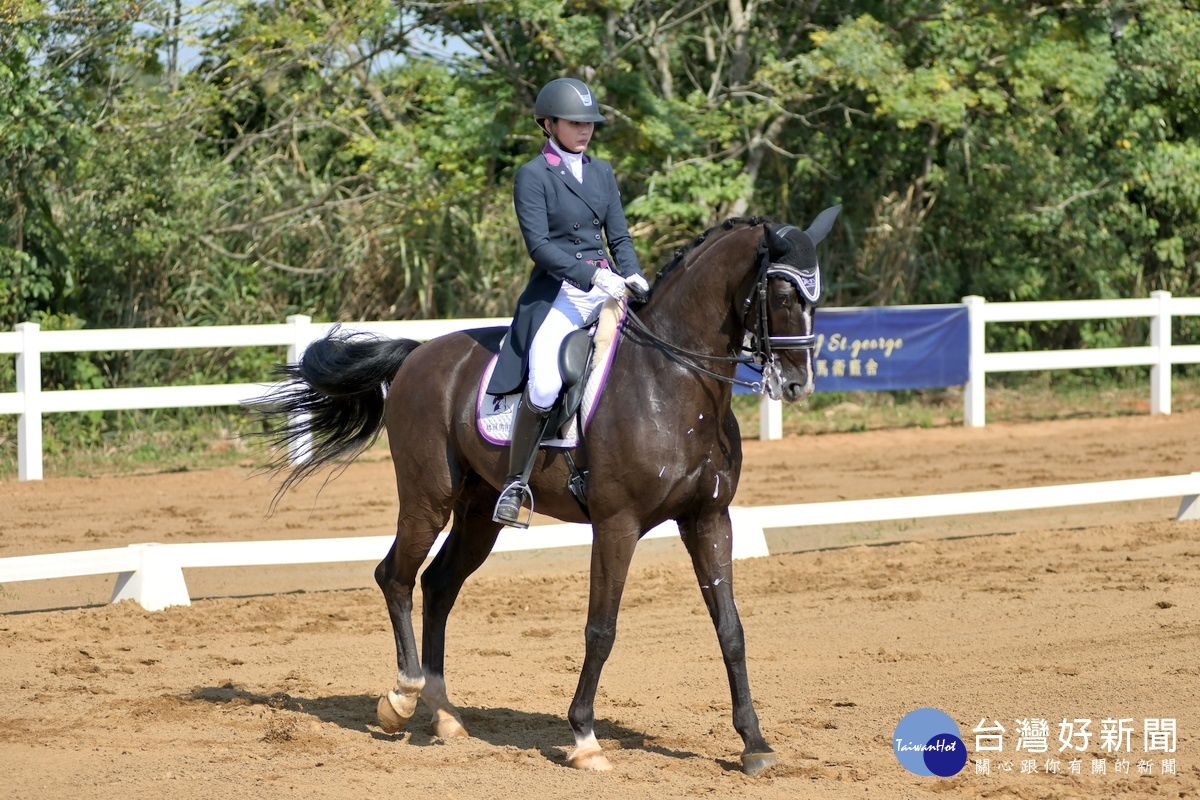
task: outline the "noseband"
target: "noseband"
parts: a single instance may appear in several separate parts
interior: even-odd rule
[[[750,341],[750,347],[743,345],[742,352],[749,355],[728,357],[697,353],[667,342],[647,328],[631,309],[627,309],[626,319],[630,320],[637,333],[659,347],[677,362],[695,371],[724,382],[743,387],[777,400],[782,398],[782,371],[774,355],[775,351],[812,351],[816,346],[816,333],[792,336],[771,335],[769,327],[768,303],[769,285],[773,278],[784,278],[793,284],[804,299],[814,306],[819,302],[822,291],[819,266],[806,270],[788,264],[772,262],[764,227],[764,236],[759,242],[756,254],[756,278],[749,294],[742,304],[743,327]],[[763,371],[763,380],[747,381],[719,374],[702,366],[701,361],[760,365]],[[753,331],[748,324],[747,315],[757,300],[757,310]],[[784,226],[777,235],[783,236],[794,226]]]

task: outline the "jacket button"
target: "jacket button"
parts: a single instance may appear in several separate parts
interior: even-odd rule
[[[580,224],[577,222],[573,224],[573,229],[577,230],[580,228]]]
[[[582,254],[580,253],[576,253],[575,255],[576,259],[580,259],[582,258]]]
[[[593,221],[593,225],[599,226],[600,222],[598,218],[594,218]]]
[[[598,242],[601,238],[600,234],[595,234],[595,238]]]
[[[604,255],[604,251],[603,249],[599,249],[595,252],[597,252],[597,254],[602,256]]]

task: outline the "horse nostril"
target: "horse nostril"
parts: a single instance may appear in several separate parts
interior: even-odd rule
[[[794,401],[803,400],[811,395],[814,389],[813,383],[810,379],[803,381],[790,381],[785,384],[783,391],[784,397],[789,401]]]

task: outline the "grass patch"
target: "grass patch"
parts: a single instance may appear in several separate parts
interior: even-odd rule
[[[1081,370],[1070,372],[1063,371],[989,376],[986,392],[985,423],[1032,422],[1078,418],[1094,418],[1148,414],[1150,409],[1150,383],[1145,374],[1114,374],[1115,370]],[[963,425],[964,401],[962,386],[940,389],[881,392],[837,392],[813,394],[805,403],[783,407],[784,435],[805,435],[903,428],[928,428]],[[1172,389],[1172,412],[1200,409],[1200,374],[1175,374]],[[750,395],[734,395],[734,408],[745,437],[756,438],[759,430],[759,397]]]

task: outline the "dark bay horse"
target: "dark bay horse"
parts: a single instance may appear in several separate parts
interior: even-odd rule
[[[748,683],[743,630],[734,601],[729,507],[737,488],[742,458],[739,427],[730,405],[736,361],[747,348],[765,366],[763,384],[773,396],[796,402],[812,392],[813,318],[821,288],[815,247],[829,231],[841,207],[823,211],[807,231],[769,225],[760,218],[731,220],[698,237],[663,270],[641,309],[625,319],[605,389],[587,427],[585,446],[575,455],[586,460],[589,521],[567,487],[569,471],[561,452],[542,451],[530,482],[541,513],[593,526],[590,597],[585,634],[585,657],[568,717],[576,742],[568,763],[580,769],[610,768],[593,732],[594,704],[602,668],[614,644],[618,609],[635,546],[644,533],[666,520],[676,520],[714,625],[730,683],[734,727],[743,739],[742,770],[753,776],[778,760],[761,734]],[[275,466],[285,467],[287,446],[311,435],[307,461],[294,465],[280,490],[330,464],[362,453],[386,424],[399,495],[397,534],[389,553],[374,571],[394,629],[398,670],[396,687],[378,700],[378,722],[387,733],[402,730],[421,698],[433,714],[432,731],[438,737],[467,736],[458,712],[447,698],[444,665],[446,622],[464,581],[488,558],[501,527],[490,518],[508,466],[506,448],[488,443],[477,431],[475,416],[481,375],[505,330],[455,332],[424,343],[335,332],[310,346],[298,365],[285,368],[287,379],[259,401],[284,423],[272,435],[281,452]],[[419,656],[411,615],[416,576],[441,530],[453,518],[447,541],[423,573],[423,641]]]

